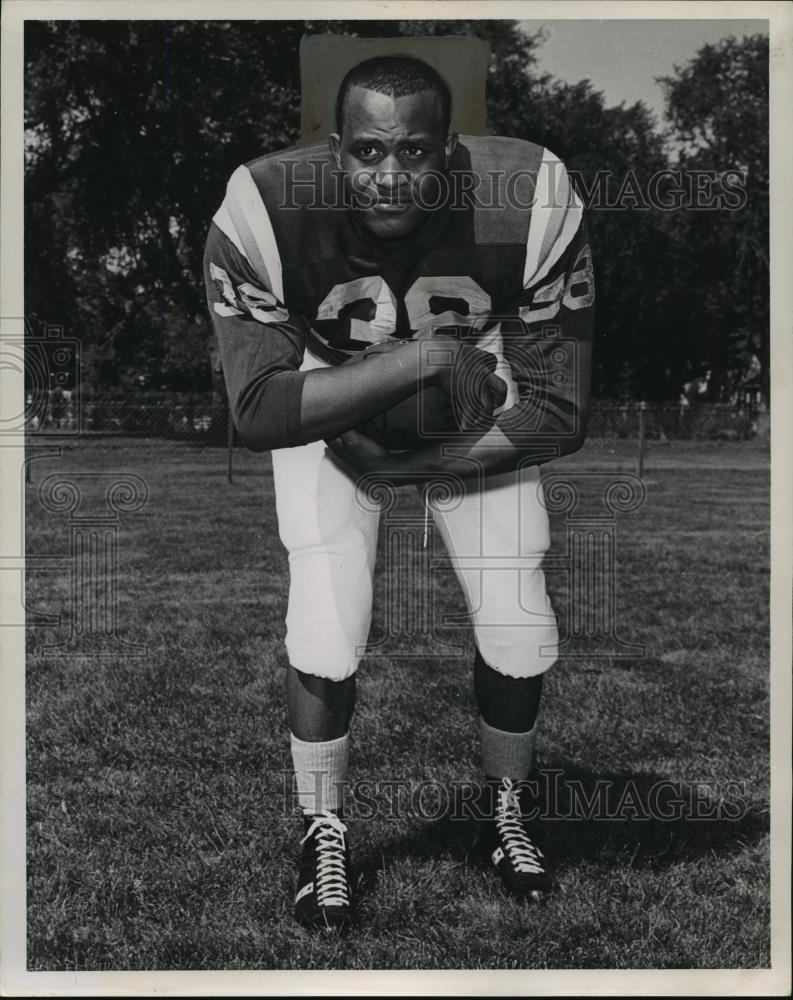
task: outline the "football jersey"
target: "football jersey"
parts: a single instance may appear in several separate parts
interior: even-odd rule
[[[306,350],[327,363],[336,364],[376,342],[430,335],[441,330],[496,352],[509,392],[498,423],[516,444],[522,435],[552,439],[578,437],[588,401],[594,290],[592,263],[581,207],[562,162],[547,149],[518,139],[461,136],[438,194],[438,204],[414,234],[403,239],[378,240],[366,230],[346,204],[344,184],[327,146],[298,147],[261,157],[235,170],[209,233],[205,256],[205,280],[232,411],[243,440],[256,450],[301,444],[308,440],[300,425],[300,401],[305,373],[298,370]]]

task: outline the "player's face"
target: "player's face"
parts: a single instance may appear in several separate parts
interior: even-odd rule
[[[345,173],[357,216],[370,233],[380,239],[407,237],[419,227],[436,201],[437,185],[433,184],[432,175],[445,171],[456,142],[456,135],[446,136],[440,99],[431,90],[395,98],[364,88],[352,87],[347,96],[341,136],[334,134],[330,140],[337,165]]]

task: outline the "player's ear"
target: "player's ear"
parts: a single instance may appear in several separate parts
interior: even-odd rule
[[[341,136],[337,133],[331,133],[329,136],[329,145],[331,153],[336,163],[336,166],[340,169],[342,168],[341,159]]]
[[[453,154],[456,148],[458,141],[458,133],[450,133],[446,139],[445,148],[445,156],[444,167],[448,168]]]

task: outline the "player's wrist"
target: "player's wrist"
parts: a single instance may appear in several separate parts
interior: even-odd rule
[[[422,338],[414,342],[418,350],[417,360],[419,365],[418,382],[421,390],[435,385],[450,393],[452,375],[460,348],[459,342],[451,337],[438,336]]]

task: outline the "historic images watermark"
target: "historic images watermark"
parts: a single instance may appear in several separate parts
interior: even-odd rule
[[[546,162],[547,173],[539,184],[536,171],[526,169],[509,172],[499,169],[478,172],[474,170],[425,171],[414,178],[408,171],[390,171],[392,186],[399,189],[400,196],[428,212],[444,208],[453,211],[553,208],[563,208],[577,200],[588,210],[626,211],[654,209],[663,212],[688,211],[739,211],[747,205],[746,173],[739,169],[664,169],[645,175],[631,169],[619,172],[604,169],[590,174],[567,168],[558,160]],[[341,170],[325,157],[305,160],[285,158],[280,161],[282,182],[278,210],[366,210],[377,203],[379,196],[364,177]]]
[[[27,429],[36,430],[47,428],[57,429],[61,433],[78,434],[80,429],[80,340],[65,336],[63,327],[50,324],[38,329],[22,317],[3,317],[0,321],[0,367],[24,377],[24,402],[18,412],[6,411],[0,422],[0,435],[20,435]]]
[[[149,501],[149,486],[141,476],[130,472],[70,471],[50,473],[37,486],[32,482],[31,467],[38,459],[62,459],[63,446],[25,441],[26,432],[54,432],[53,440],[69,439],[81,433],[81,345],[79,339],[65,336],[62,326],[48,325],[37,331],[32,324],[19,317],[5,317],[0,328],[0,365],[24,377],[24,397],[18,412],[7,413],[0,425],[0,447],[17,457],[20,495],[29,495],[53,520],[67,517],[68,539],[63,552],[40,553],[23,550],[24,522],[20,524],[17,550],[0,553],[0,572],[13,574],[19,582],[19,610],[24,609],[24,625],[30,629],[48,629],[52,634],[35,642],[35,655],[67,657],[146,656],[146,646],[125,638],[119,613],[120,547],[122,518],[140,511]],[[43,576],[63,583],[65,614],[48,612],[36,607],[36,580]],[[0,627],[12,625],[0,620]]]
[[[566,776],[562,769],[538,769],[534,778],[513,783],[513,790],[521,802],[524,818],[528,821],[658,821],[667,823],[685,821],[740,821],[748,812],[746,781],[741,780],[687,780],[661,779],[646,783],[630,778],[619,781],[604,779],[583,780]],[[362,779],[342,784],[344,815],[350,819],[398,821],[413,820],[431,822],[443,819],[460,822],[483,819],[489,815],[488,801],[493,791],[477,781],[442,781],[429,778],[420,781],[389,777],[378,779]],[[280,771],[281,814],[291,815],[299,811],[296,780],[291,769]],[[315,780],[315,813],[328,806],[322,802],[323,788],[328,789],[327,774],[312,772]]]
[[[42,644],[38,651],[42,655],[113,658],[121,656],[145,657],[148,652],[146,645],[124,639],[119,613],[119,558],[121,517],[139,512],[148,503],[149,489],[144,479],[133,473],[70,472],[51,474],[42,481],[38,490],[39,503],[44,510],[54,515],[68,515],[69,537],[68,555],[39,557],[35,569],[69,574],[69,594],[68,635]],[[60,618],[47,624],[61,625]]]

